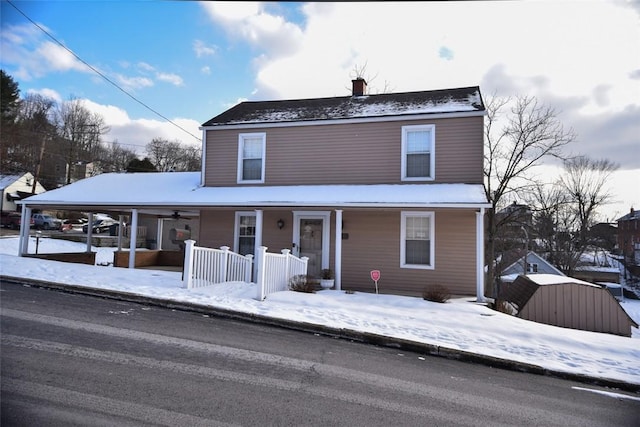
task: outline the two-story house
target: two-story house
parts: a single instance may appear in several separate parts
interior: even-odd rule
[[[226,246],[243,254],[256,252],[261,245],[273,252],[290,248],[296,255],[309,257],[308,273],[317,276],[323,268],[333,269],[337,289],[374,291],[371,270],[380,270],[380,292],[420,295],[427,284],[446,285],[453,294],[484,296],[484,211],[489,207],[483,190],[483,121],[485,110],[479,87],[374,95],[366,95],[366,81],[355,79],[351,96],[294,100],[243,102],[203,123],[203,163],[201,173],[172,173],[106,174],[89,178],[26,201],[25,209],[49,207],[129,215],[133,233],[145,216],[158,219],[159,226],[147,228],[161,241],[163,232],[161,222],[173,217],[189,216],[197,246],[216,247]],[[130,256],[129,266],[133,268],[135,255]]]
[[[370,270],[381,270],[381,288],[388,292],[419,295],[427,284],[443,284],[456,294],[476,294],[482,282],[483,246],[482,215],[488,206],[483,189],[483,101],[478,87],[390,94],[366,95],[366,81],[355,79],[352,96],[294,100],[243,102],[202,124],[204,145],[203,186],[234,194],[233,200],[220,199],[216,209],[202,209],[200,220],[200,245],[216,247],[226,243],[241,253],[251,252],[258,243],[275,250],[291,247],[296,255],[309,257],[309,274],[316,275],[324,268],[335,269],[337,285],[345,289],[372,290]]]

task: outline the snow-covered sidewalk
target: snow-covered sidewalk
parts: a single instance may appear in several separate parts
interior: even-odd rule
[[[455,299],[444,305],[416,298],[362,293],[347,294],[343,292],[331,290],[308,294],[287,291],[270,295],[264,302],[257,301],[255,285],[247,283],[225,283],[202,289],[182,289],[181,273],[151,270],[130,269],[74,264],[17,257],[18,238],[2,238],[0,242],[0,275],[40,280],[130,293],[141,296],[210,306],[217,308],[287,320],[380,335],[537,366],[549,370],[640,385],[640,331],[634,327],[632,338],[561,328],[535,323],[497,312],[474,302],[474,298]],[[52,239],[40,239],[39,252],[82,252],[86,248],[84,244]],[[640,301],[626,301],[622,305],[636,322],[640,324]],[[98,252],[97,263],[109,261],[114,248],[93,248]],[[384,290],[384,278],[379,285]]]

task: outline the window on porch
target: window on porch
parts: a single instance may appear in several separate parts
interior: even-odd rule
[[[433,257],[434,251],[434,214],[431,212],[402,212],[401,217],[401,268],[434,269]]]
[[[236,233],[235,252],[242,254],[240,255],[254,254],[256,233],[256,212],[237,212],[236,215],[236,227],[235,225]]]

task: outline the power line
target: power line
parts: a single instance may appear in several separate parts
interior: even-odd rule
[[[201,141],[201,139],[173,121],[151,107],[131,94],[94,67],[88,63],[58,40],[51,34],[34,21],[21,10],[10,0],[6,0],[8,4],[9,4],[35,26],[43,32],[57,44],[74,56],[78,60],[109,83],[129,97],[147,109],[171,124],[189,135],[199,141]]]

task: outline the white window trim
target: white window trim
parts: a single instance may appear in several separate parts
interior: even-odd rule
[[[402,126],[401,147],[402,145],[401,169],[401,181],[433,181],[435,178],[435,125],[406,125],[408,126]],[[407,133],[410,131],[419,131],[422,130],[429,130],[431,135],[430,150],[430,167],[431,177],[407,177]]]
[[[400,248],[400,268],[421,269],[431,270],[435,269],[435,212],[407,211],[403,211],[401,214],[401,225]],[[406,258],[406,219],[409,217],[425,217],[430,219],[430,234],[429,238],[430,242],[430,253],[431,257],[429,265],[413,264],[408,264],[405,262]]]
[[[237,171],[237,184],[246,184],[265,183],[265,166],[266,164],[265,160],[266,154],[266,133],[262,132],[257,133],[240,133],[238,139],[238,148]],[[242,180],[243,172],[243,152],[244,142],[245,138],[254,138],[259,136],[262,140],[262,155],[261,178],[257,180]]]
[[[240,233],[239,235],[240,227],[240,218],[244,216],[250,216],[257,217],[256,211],[235,211],[234,238],[234,246],[233,251],[239,254],[239,243]],[[257,231],[257,223],[256,225],[256,233]],[[256,238],[256,236],[253,237]]]

